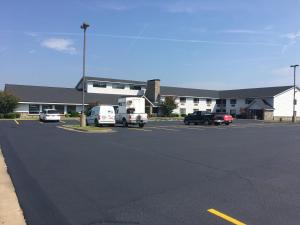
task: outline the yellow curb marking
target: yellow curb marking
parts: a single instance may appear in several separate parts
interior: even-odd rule
[[[19,122],[16,120],[14,120],[17,125],[19,125]]]
[[[246,225],[246,224],[229,216],[214,209],[208,209],[207,211],[223,219],[236,225]]]

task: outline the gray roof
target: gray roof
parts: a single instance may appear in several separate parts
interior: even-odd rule
[[[234,99],[243,98],[254,98],[271,97],[276,96],[276,95],[285,91],[293,87],[294,86],[279,86],[277,87],[271,87],[257,88],[241,89],[229,90],[219,91],[220,98],[236,98]]]
[[[200,89],[184,88],[177,87],[161,86],[161,95],[164,96],[169,96],[167,95],[174,96],[184,96],[202,97],[215,98],[219,98],[219,91],[211,90]]]
[[[274,108],[266,101],[262,99],[257,99],[253,100],[246,108],[249,109],[258,109],[256,108],[267,110],[274,110]]]
[[[42,103],[40,102],[49,103],[59,103],[82,104],[82,92],[74,88],[47,87],[43,86],[16,85],[12,84],[5,84],[5,91],[12,94],[16,96],[20,99],[20,102],[35,102]],[[105,94],[101,94],[85,93],[85,99],[86,103],[93,103],[98,102],[102,104],[117,104],[117,100],[120,95]]]
[[[129,80],[119,79],[115,79],[103,77],[97,77],[87,76],[85,77],[86,81],[92,80],[95,81],[109,82],[120,83],[132,84],[141,85],[146,85],[146,82],[141,81]],[[82,77],[77,84],[76,87],[76,89],[81,82],[82,82]]]

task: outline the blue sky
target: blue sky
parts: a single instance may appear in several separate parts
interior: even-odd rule
[[[212,89],[223,89],[286,85],[293,84],[292,72],[289,66],[296,63],[300,64],[300,0],[253,0],[249,1],[241,0],[141,0],[97,0],[47,1],[33,0],[21,1],[11,0],[1,2],[0,15],[0,89],[7,83],[73,87],[82,75],[82,31],[79,27],[83,21],[89,22],[91,26],[88,30],[87,61],[87,75],[94,76],[141,80],[160,78],[163,85],[179,86]]]

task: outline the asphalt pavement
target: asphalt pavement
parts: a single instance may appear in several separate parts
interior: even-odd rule
[[[59,123],[41,123],[37,121],[20,121],[18,125],[13,121],[0,121],[0,144],[22,208],[28,225],[96,225],[100,224],[111,225],[119,224],[168,225],[220,225],[233,224],[223,216],[210,213],[208,209],[213,209],[241,222],[240,224],[257,225],[298,225],[300,220],[300,181],[299,177],[300,167],[300,125],[284,124],[272,124],[255,121],[239,121],[229,126],[186,126],[179,122],[151,122],[142,129],[115,127],[113,133],[90,134],[69,131],[58,128]]]

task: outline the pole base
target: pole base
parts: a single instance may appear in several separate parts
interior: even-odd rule
[[[86,127],[86,118],[85,114],[81,114],[80,119],[80,126],[82,127]]]

